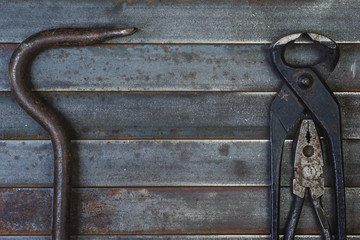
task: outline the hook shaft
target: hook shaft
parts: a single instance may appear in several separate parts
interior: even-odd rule
[[[71,166],[71,140],[61,119],[53,109],[46,103],[41,100],[31,89],[29,73],[32,61],[39,53],[47,49],[74,46],[82,46],[96,44],[115,38],[120,37],[127,36],[135,32],[137,28],[114,28],[110,29],[100,28],[89,29],[73,28],[60,28],[41,32],[31,36],[19,45],[12,55],[9,66],[9,80],[12,93],[18,104],[48,132],[52,142],[54,154],[54,186],[52,240],[70,240],[70,218],[71,186],[71,177],[72,173]]]

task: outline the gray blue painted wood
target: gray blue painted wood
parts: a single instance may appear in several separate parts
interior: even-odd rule
[[[11,54],[18,42],[41,30],[60,27],[133,26],[140,28],[139,32],[131,37],[115,40],[111,43],[88,48],[52,50],[43,53],[35,60],[32,72],[35,89],[42,91],[56,91],[56,93],[41,93],[71,124],[74,139],[87,139],[73,142],[74,152],[74,184],[73,233],[89,234],[73,239],[105,240],[130,239],[200,239],[205,240],[226,239],[268,239],[269,230],[268,173],[268,106],[282,82],[269,61],[268,45],[284,34],[300,31],[314,31],[328,36],[340,43],[341,56],[339,64],[327,83],[339,99],[342,109],[344,140],[344,150],[348,223],[349,239],[359,239],[359,195],[359,112],[360,99],[359,62],[359,2],[355,0],[346,1],[326,0],[290,3],[279,0],[273,1],[204,0],[188,1],[133,0],[103,1],[81,0],[37,1],[4,0],[0,7],[0,91],[8,91],[7,66]],[[52,183],[52,155],[49,141],[22,141],[22,139],[47,139],[47,135],[35,122],[20,109],[7,92],[0,94],[0,139],[8,139],[0,142],[0,216],[0,235],[0,239],[50,240],[48,236],[36,236],[50,234]],[[298,232],[310,234],[318,233],[311,210],[306,204]],[[282,199],[282,225],[289,207],[290,189],[284,188]],[[290,164],[284,164],[282,186],[288,186],[291,173]],[[322,55],[316,52],[314,56],[306,50],[299,62],[305,63]],[[292,49],[286,53],[289,61],[297,63],[299,57]],[[329,212],[332,206],[327,194],[324,200],[325,211]],[[115,91],[138,91],[134,93],[120,93]],[[311,239],[308,234],[297,239]],[[176,233],[196,235],[170,235]],[[285,146],[289,153],[290,142]],[[288,153],[284,159],[290,162]],[[149,236],[143,234],[166,234]],[[168,137],[175,140],[161,140]]]
[[[73,141],[73,187],[97,187],[174,186],[269,186],[269,142],[264,140],[175,140],[111,141],[105,140],[93,141]],[[53,161],[52,150],[50,141],[28,141],[0,141],[0,187],[51,187],[53,183]],[[345,183],[347,187],[360,187],[360,177],[358,169],[360,168],[360,141],[346,140],[343,146],[344,153]],[[287,141],[285,147],[285,153],[283,161],[282,180],[282,186],[292,186],[292,160],[290,159],[291,141]],[[331,169],[326,156],[324,170],[326,178],[325,184],[331,186],[331,179],[329,173]]]
[[[90,0],[74,1],[67,0],[55,1],[42,0],[25,2],[21,0],[7,0],[2,2],[0,28],[0,41],[5,43],[22,41],[27,37],[37,32],[51,28],[66,27],[89,27],[104,26],[137,27],[141,30],[130,38],[120,38],[117,42],[160,43],[265,43],[273,42],[281,36],[294,32],[310,31],[326,35],[340,42],[358,42],[360,38],[359,24],[360,18],[358,12],[359,2],[355,0],[342,1],[332,0],[285,2],[281,0],[269,1],[252,1],[222,0],[218,1],[204,0],[189,1],[177,0],[166,1],[156,0],[124,0],[114,1],[108,0],[99,2]]]
[[[270,204],[269,187],[179,187],[177,188],[78,188],[73,190],[72,226],[74,234],[136,234],[140,235],[147,234],[247,234],[270,234],[269,211],[265,211]],[[0,213],[2,217],[0,221],[0,235],[14,234],[19,235],[45,235],[50,233],[52,189],[44,188],[2,188],[0,192]],[[357,200],[360,193],[359,188],[346,188],[347,209],[347,231],[349,235],[359,234],[358,221],[360,204]],[[306,200],[298,226],[298,234],[320,234],[310,202]],[[280,215],[280,224],[283,229],[292,198],[289,188],[284,188],[281,194],[282,207]],[[334,222],[334,216],[330,213],[335,205],[331,203],[329,188],[322,199],[324,210],[332,226]]]
[[[267,93],[209,92],[202,93],[198,92],[188,92],[178,93],[168,92],[157,93],[153,92],[149,93],[136,92],[132,93],[110,92],[54,92],[41,94],[56,110],[60,112],[72,127],[70,131],[75,139],[134,139],[145,138],[149,139],[176,138],[206,138],[211,139],[215,138],[230,139],[238,138],[253,139],[268,139],[269,106],[275,94],[271,92]],[[0,96],[0,120],[2,124],[0,128],[0,139],[41,139],[48,138],[44,130],[22,110],[11,96],[3,92]],[[343,133],[343,139],[358,139],[360,135],[360,114],[358,110],[360,106],[360,94],[356,93],[336,93],[341,106]]]
[[[71,49],[60,49],[47,51],[39,55],[33,63],[32,72],[32,81],[35,89],[43,91],[257,91],[277,91],[284,82],[276,71],[269,57],[269,45],[100,45],[102,46]],[[352,44],[340,45],[340,56],[339,64],[326,83],[332,91],[360,91],[360,62],[358,58],[360,51],[359,45]],[[2,44],[0,48],[0,90],[9,92],[8,73],[8,62],[16,44]],[[286,53],[287,60],[291,63],[308,63],[322,55],[312,47],[305,47],[290,48]]]

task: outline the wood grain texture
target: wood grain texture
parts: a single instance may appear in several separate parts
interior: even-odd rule
[[[108,45],[71,49],[59,49],[47,51],[39,55],[34,62],[32,68],[32,82],[35,89],[42,91],[253,91],[279,91],[281,85],[285,83],[276,70],[270,58],[269,45],[134,45]],[[358,58],[360,51],[359,45],[355,44],[340,45],[340,59],[337,67],[326,83],[332,91],[360,91],[360,62]],[[295,64],[306,64],[323,56],[322,52],[314,47],[300,45],[286,50],[285,55],[288,62]],[[2,44],[0,48],[0,90],[9,92],[8,73],[8,61],[17,44]]]
[[[90,235],[83,236],[80,235],[76,236],[72,236],[71,240],[153,240],[157,239],[166,240],[225,240],[267,240],[271,238],[267,235],[102,235],[98,236]],[[0,236],[0,240],[51,240],[51,237],[45,236]],[[297,240],[303,239],[310,240],[321,240],[321,237],[316,235],[298,235],[294,238]],[[360,237],[355,235],[348,235],[347,239],[355,240],[359,240]]]
[[[118,141],[74,141],[72,145],[73,149],[73,187],[112,187],[161,186],[270,186],[269,165],[269,141],[223,140],[198,140]],[[45,141],[0,141],[0,187],[51,187],[53,183],[53,160],[51,142]],[[360,187],[359,159],[360,155],[360,141],[348,140],[343,142],[345,175],[345,186],[350,187]],[[292,186],[293,168],[290,156],[292,141],[286,141],[284,152],[281,186]],[[331,167],[325,154],[324,161],[325,161],[324,172],[326,185],[331,187],[332,179],[330,174]]]
[[[269,234],[270,229],[269,214],[269,187],[253,187],[199,188],[188,188],[87,188],[73,189],[72,234],[193,234]],[[15,189],[9,188],[0,190],[0,212],[2,217],[0,221],[0,235],[30,235],[49,234],[51,217],[51,200],[52,190],[44,188],[40,189]],[[347,234],[360,234],[357,221],[360,207],[359,203],[356,199],[360,193],[358,188],[346,188],[347,212]],[[313,211],[308,201],[306,200],[298,227],[298,234],[320,234]],[[290,189],[286,188],[282,190],[281,199],[282,203],[281,216],[281,228],[283,228],[291,200]],[[329,188],[323,199],[324,210],[333,226],[334,217],[331,213],[334,206],[331,201]]]
[[[269,129],[268,125],[269,119],[269,107],[275,94],[271,93],[206,92],[163,93],[152,93],[90,92],[69,92],[63,93],[54,92],[40,94],[59,112],[64,116],[64,121],[68,122],[72,128],[70,131],[75,139],[130,139],[149,138],[153,139],[166,138],[223,138],[232,139],[237,138],[260,139],[268,139]],[[8,93],[1,93],[0,98],[0,110],[3,114],[0,117],[2,124],[0,130],[0,139],[46,139],[47,135],[43,129],[22,110]],[[356,93],[337,93],[337,97],[340,104],[342,119],[343,139],[358,139],[360,135],[360,114],[358,110],[360,105],[360,95]]]
[[[39,91],[66,91],[40,94],[63,115],[74,138],[84,141],[73,141],[74,153],[73,227],[74,239],[88,240],[181,239],[204,240],[269,239],[270,224],[268,136],[269,107],[272,99],[283,82],[270,62],[268,45],[287,33],[310,31],[326,35],[341,43],[339,64],[327,83],[332,91],[336,91],[342,110],[344,147],[348,234],[353,234],[347,239],[360,239],[359,220],[360,177],[359,173],[360,105],[359,45],[360,41],[359,14],[360,3],[356,0],[344,1],[330,0],[290,2],[286,1],[198,0],[191,1],[175,0],[124,0],[38,1],[4,0],[0,6],[0,119],[0,139],[9,139],[0,142],[0,236],[0,240],[48,240],[51,227],[52,175],[52,153],[49,141],[24,139],[48,139],[46,132],[19,108],[9,94],[7,66],[11,55],[17,44],[38,31],[61,27],[101,27],[106,26],[137,27],[141,30],[132,36],[115,40],[108,44],[85,48],[52,50],[42,53],[35,61],[31,72],[35,89]],[[319,229],[307,201],[298,228],[299,234],[319,234]],[[287,50],[285,57],[292,63],[305,63],[321,57],[321,52],[300,49],[306,52],[299,56],[294,49]],[[282,186],[289,186],[291,176],[290,153],[291,141],[286,141],[282,180]],[[291,201],[290,188],[284,187],[281,196],[281,226],[283,226]],[[335,208],[330,196],[331,191],[328,187],[323,202],[327,215]],[[321,239],[311,235],[302,235],[296,239]],[[331,177],[325,167],[326,183]]]
[[[1,5],[0,42],[20,42],[30,35],[43,30],[60,27],[92,27],[103,26],[136,27],[141,31],[131,37],[121,38],[116,42],[163,43],[263,43],[272,42],[285,34],[308,31],[324,34],[340,42],[354,42],[359,40],[359,2],[355,0],[343,1],[332,0],[308,1],[287,2],[283,0],[270,1],[247,1],[235,0],[225,1],[197,0],[193,1],[173,0],[169,1],[153,0],[145,0],[93,1],[89,0],[75,1],[65,0],[49,2],[45,0],[26,2],[19,0],[5,0]]]

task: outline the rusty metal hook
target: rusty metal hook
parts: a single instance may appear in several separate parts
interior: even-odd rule
[[[135,32],[137,28],[114,28],[110,29],[102,28],[89,29],[73,28],[60,28],[41,32],[31,36],[19,45],[12,55],[9,66],[9,80],[13,96],[22,108],[43,127],[47,130],[51,138],[54,154],[54,190],[53,207],[52,240],[70,240],[70,213],[71,191],[71,158],[70,139],[60,118],[53,109],[40,99],[31,89],[29,74],[32,60],[42,51],[52,48],[75,46],[81,46],[97,44],[110,39],[120,37],[127,36]]]

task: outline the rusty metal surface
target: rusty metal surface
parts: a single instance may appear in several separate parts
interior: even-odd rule
[[[299,197],[304,198],[306,188],[309,188],[311,196],[315,198],[318,198],[323,195],[324,191],[324,187],[323,168],[324,164],[322,150],[320,140],[315,127],[315,123],[311,120],[304,120],[301,124],[295,152],[294,167],[293,193]]]
[[[313,120],[309,119],[305,119],[301,123],[296,144],[294,162],[293,195],[293,201],[290,214],[287,225],[287,230],[284,239],[294,239],[296,228],[301,212],[303,204],[305,200],[305,196],[308,192],[322,230],[322,234],[323,238],[329,240],[331,239],[331,235],[326,215],[324,213],[321,203],[321,197],[324,193],[324,179],[323,175],[324,159],[320,140]]]
[[[166,1],[156,0],[113,0],[97,1],[91,0],[73,1],[69,0],[53,1],[42,0],[38,1],[7,0],[2,2],[0,28],[0,42],[20,42],[30,34],[56,27],[86,27],[113,26],[118,24],[129,27],[136,26],[141,29],[139,33],[128,39],[118,39],[116,42],[162,43],[270,43],[282,35],[294,32],[312,31],[330,36],[338,42],[359,42],[360,36],[359,26],[360,18],[358,11],[360,3],[356,0],[339,1],[335,0],[301,1],[296,2],[280,0],[271,1],[259,0],[221,0],[217,1],[209,0],[195,0],[191,1],[177,0]]]

